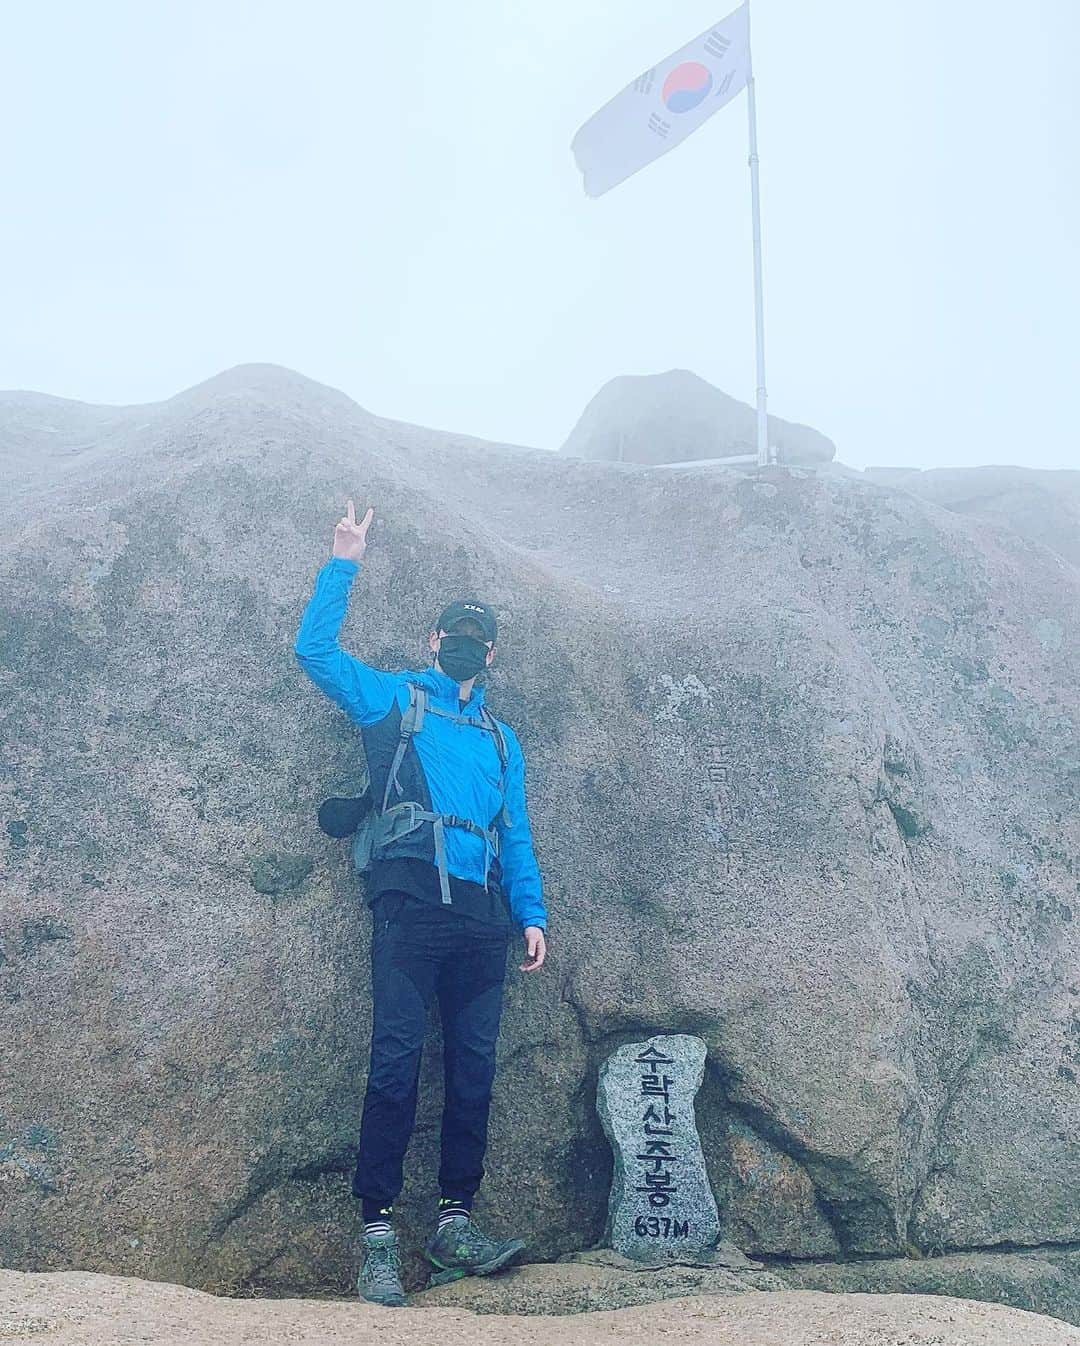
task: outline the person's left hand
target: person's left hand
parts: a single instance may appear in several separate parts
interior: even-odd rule
[[[546,950],[546,943],[543,929],[535,926],[524,927],[523,935],[526,945],[527,961],[520,965],[520,970],[527,972],[538,970],[544,961]]]

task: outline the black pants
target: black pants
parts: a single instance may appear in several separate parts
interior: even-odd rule
[[[372,969],[374,1011],[370,1063],[352,1191],[356,1197],[386,1205],[395,1200],[403,1184],[402,1165],[414,1124],[419,1073],[428,1009],[437,994],[443,1028],[445,1093],[441,1137],[440,1193],[470,1199],[481,1183],[510,930],[488,925],[411,895],[390,892],[382,894],[373,910]]]

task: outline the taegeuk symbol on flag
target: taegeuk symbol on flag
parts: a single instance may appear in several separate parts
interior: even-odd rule
[[[571,145],[588,196],[599,196],[681,142],[746,86],[751,76],[748,5],[745,1],[738,9],[628,85],[578,129]]]

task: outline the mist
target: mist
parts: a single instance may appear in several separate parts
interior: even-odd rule
[[[557,449],[597,390],[612,376],[689,369],[735,397],[754,400],[754,328],[745,96],[739,97],[681,145],[598,200],[586,198],[568,146],[577,127],[625,84],[732,8],[716,2],[510,5],[483,0],[460,5],[111,3],[11,7],[0,62],[0,109],[9,132],[0,151],[7,205],[0,222],[0,386],[119,405],[162,399],[240,362],[273,361],[336,387],[379,415],[510,443]],[[1080,467],[1075,433],[1061,412],[1079,365],[1078,95],[1072,64],[1080,33],[1077,8],[1063,0],[870,6],[850,0],[754,0],[753,33],[761,170],[769,411],[826,433],[847,465]]]

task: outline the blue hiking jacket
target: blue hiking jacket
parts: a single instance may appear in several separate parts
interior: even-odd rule
[[[438,715],[429,715],[411,741],[425,778],[412,784],[427,794],[434,811],[462,816],[484,828],[496,827],[499,835],[499,880],[518,926],[547,928],[547,916],[527,812],[522,748],[512,728],[499,720],[507,750],[504,803],[511,822],[504,821],[499,756],[491,734]],[[313,593],[303,615],[293,651],[301,667],[314,683],[361,727],[374,801],[380,806],[390,757],[397,742],[400,717],[409,705],[409,682],[426,688],[430,703],[470,719],[484,702],[484,688],[474,683],[469,701],[461,708],[458,682],[434,667],[391,673],[367,665],[341,648],[337,637],[347,610],[349,591],[361,564],[334,556],[318,572]],[[445,831],[447,870],[460,878],[483,884],[489,849],[485,839],[457,826]],[[433,861],[430,844],[405,839],[386,854],[413,854]]]

